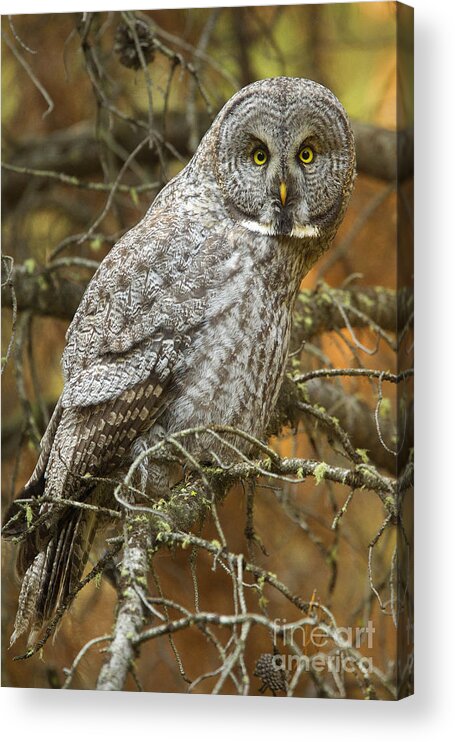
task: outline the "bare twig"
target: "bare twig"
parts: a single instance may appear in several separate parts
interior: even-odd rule
[[[4,41],[25,71],[33,83],[42,95],[48,106],[47,110],[43,114],[43,118],[49,115],[54,109],[54,103],[48,92],[36,76],[28,63],[10,41],[6,35],[2,33],[2,37]]]

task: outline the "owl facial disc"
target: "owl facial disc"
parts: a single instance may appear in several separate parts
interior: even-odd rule
[[[353,186],[355,167],[355,153],[353,136],[346,112],[334,94],[322,85],[306,79],[281,77],[258,81],[242,89],[223,108],[214,125],[214,147],[216,175],[228,210],[234,220],[250,231],[272,237],[290,237],[329,244],[342,220]]]

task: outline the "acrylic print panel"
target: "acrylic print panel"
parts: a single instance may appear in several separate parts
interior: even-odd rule
[[[21,15],[2,18],[3,142],[3,378],[3,685],[15,687],[100,689],[392,700],[412,694],[412,164],[413,10],[392,2]]]

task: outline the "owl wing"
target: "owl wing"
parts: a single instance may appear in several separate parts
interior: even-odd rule
[[[62,418],[53,443],[54,453],[79,475],[104,471],[109,461],[123,456],[137,436],[150,426],[172,398],[175,376],[184,366],[185,351],[204,320],[208,298],[219,282],[217,251],[212,248],[213,237],[188,217],[160,209],[148,213],[144,220],[121,239],[101,264],[91,282],[69,329],[63,359],[65,383],[61,398]],[[69,439],[73,439],[71,461],[65,453]],[[71,423],[74,434],[64,429]]]
[[[16,564],[23,578],[12,642],[27,629],[38,630],[61,603],[69,599],[82,574],[96,527],[96,515],[82,510],[58,503],[59,496],[79,500],[99,496],[91,477],[107,474],[129,455],[135,439],[154,422],[176,393],[187,363],[187,350],[204,324],[210,320],[207,314],[211,299],[240,267],[238,259],[232,259],[231,235],[215,230],[203,214],[200,219],[189,211],[159,208],[150,210],[144,220],[120,240],[102,263],[89,285],[67,333],[67,344],[63,355],[64,389],[42,442],[41,454],[31,478],[19,497],[31,499],[27,512],[14,502],[6,515],[3,535],[21,541]],[[52,503],[41,503],[34,498],[44,493],[52,496]],[[34,531],[29,530],[30,516]]]
[[[63,408],[84,407],[115,399],[150,376],[161,382],[166,381],[176,361],[180,348],[189,342],[191,334],[203,320],[210,280],[207,274],[204,257],[208,250],[203,229],[197,233],[188,225],[161,209],[151,213],[117,243],[102,263],[89,285],[67,333],[67,344],[63,356],[65,383],[62,398]]]

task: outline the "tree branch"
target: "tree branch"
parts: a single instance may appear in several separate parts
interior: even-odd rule
[[[149,520],[145,515],[127,510],[125,514],[124,539],[124,546],[119,588],[118,612],[112,640],[107,651],[110,656],[102,668],[98,678],[97,690],[122,690],[128,673],[131,669],[135,658],[135,645],[144,623],[144,605],[141,594],[147,584],[149,550],[151,542]]]
[[[349,322],[352,327],[378,326],[383,330],[395,332],[397,327],[397,306],[399,297],[396,291],[382,287],[369,287],[342,289],[335,289],[323,284],[313,290],[307,289],[300,291],[295,308],[291,347],[298,348],[306,341],[325,332],[345,328],[347,324],[340,307],[349,315]],[[400,314],[409,311],[409,306],[413,296],[409,296],[407,301],[403,301],[400,310]]]
[[[34,314],[54,317],[60,319],[71,320],[82,298],[87,282],[74,282],[60,276],[56,273],[43,270],[36,270],[28,264],[16,266],[12,269],[11,280],[15,291],[18,311],[24,311],[31,310]],[[11,297],[6,289],[2,286],[2,307],[11,307]]]

